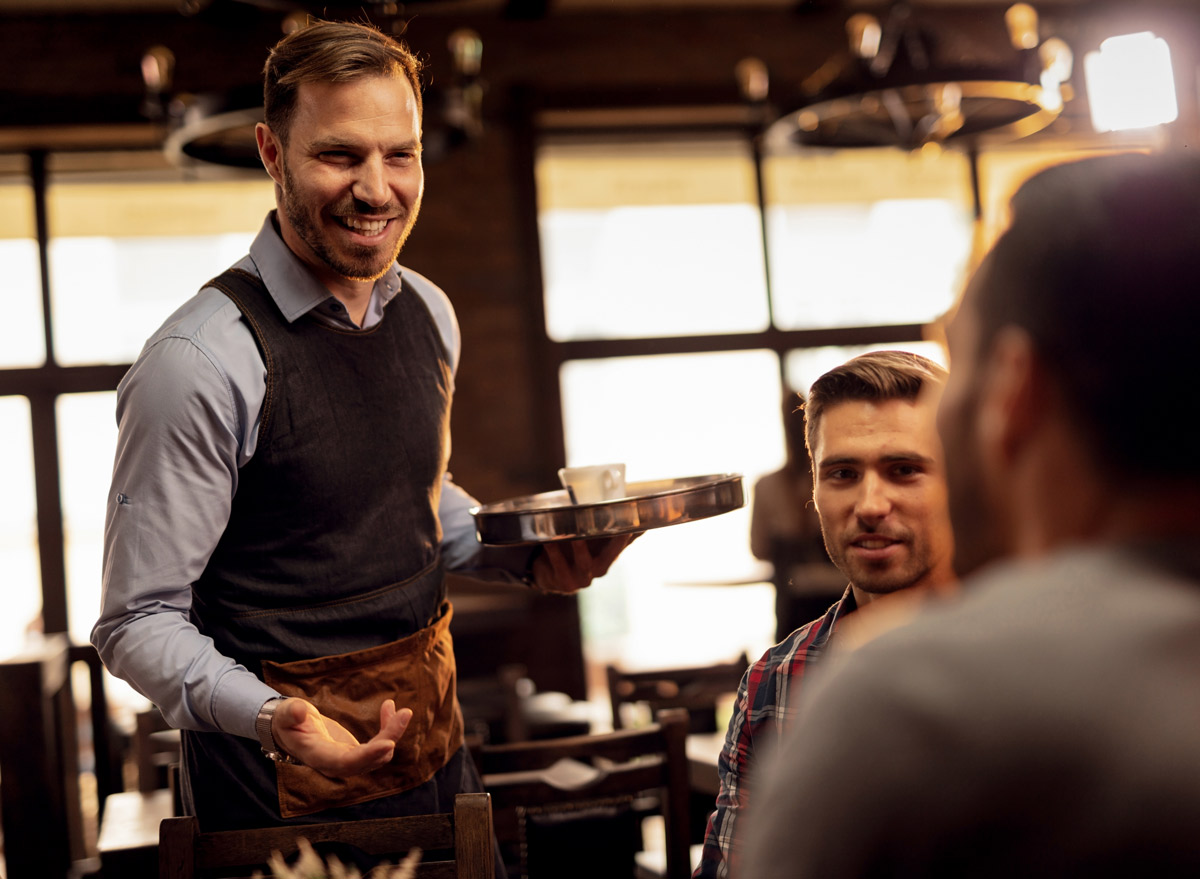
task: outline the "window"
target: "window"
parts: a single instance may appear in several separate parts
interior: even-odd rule
[[[115,392],[92,393],[63,395],[58,398],[59,454],[63,519],[68,615],[72,640],[77,643],[87,643],[92,625],[98,616],[100,604],[103,540],[106,503],[116,446]]]
[[[744,474],[747,491],[754,477],[783,464],[782,426],[778,415],[781,392],[777,359],[770,351],[753,350],[573,361],[564,364],[561,375],[567,462],[583,464],[614,460],[626,462],[628,481],[736,472]],[[736,512],[645,534],[632,545],[600,584],[580,594],[586,644],[591,661],[646,666],[701,664],[767,646],[773,629],[773,594],[749,550],[749,505]]]
[[[752,558],[749,546],[750,493],[759,477],[782,466],[786,455],[779,407],[785,387],[802,390],[827,369],[864,350],[903,347],[946,361],[941,348],[910,327],[935,320],[952,305],[968,262],[974,224],[969,166],[960,154],[913,155],[883,150],[804,153],[770,158],[763,163],[764,205],[758,200],[754,152],[745,139],[707,137],[599,144],[550,139],[536,154],[547,335],[562,357],[559,376],[566,462],[571,465],[623,461],[630,481],[733,472],[741,473],[748,504],[736,513],[645,534],[627,550],[602,583],[581,594],[586,656],[593,665],[616,662],[635,667],[699,664],[762,652],[772,641],[775,626],[769,568]],[[672,338],[672,353],[628,355],[623,342]],[[870,328],[909,325],[910,338],[884,329],[873,342]]]
[[[943,151],[906,153],[895,149],[807,151],[769,158],[764,165],[775,321],[783,329],[928,323],[945,313],[955,300],[967,265],[973,228],[972,200],[968,160],[960,153]]]
[[[25,179],[13,180],[0,179],[0,263],[4,268],[4,306],[6,317],[0,324],[0,368],[39,366],[45,359],[44,331],[41,312],[41,293],[32,191]]]
[[[30,630],[67,630],[75,642],[85,642],[99,608],[103,521],[116,434],[113,388],[148,336],[208,277],[215,275],[243,254],[273,202],[273,186],[259,174],[186,174],[165,167],[159,154],[49,154],[0,163],[0,257],[6,269],[5,321],[0,328],[0,449],[8,465],[0,471],[0,487],[8,500],[0,517],[0,557],[8,584],[0,598],[0,655],[17,651]],[[44,181],[47,239],[38,241],[34,181]],[[43,252],[49,268],[50,310],[44,315],[40,266]],[[38,519],[63,523],[39,535]]]
[[[762,330],[767,326],[767,304],[759,214],[748,144],[716,139],[685,144],[641,143],[565,148],[549,146],[540,152],[537,167],[547,333],[554,340],[675,336]]]
[[[146,340],[175,308],[193,295],[203,279],[216,276],[246,252],[267,211],[274,205],[271,182],[143,183],[65,182],[51,186],[48,210],[50,221],[50,271],[56,359],[64,365],[132,362]]]
[[[23,642],[28,631],[40,629],[41,599],[38,564],[34,475],[29,404],[23,396],[0,397],[0,452],[6,464],[0,468],[0,490],[6,502],[0,506],[0,567],[4,572],[3,600],[0,604],[0,657],[16,652]]]

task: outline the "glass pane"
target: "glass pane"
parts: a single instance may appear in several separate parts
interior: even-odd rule
[[[784,363],[788,386],[801,391],[806,396],[813,382],[826,372],[858,355],[879,350],[903,350],[921,355],[948,368],[948,359],[945,349],[940,343],[931,341],[914,342],[859,346],[831,346],[792,350],[786,355]]]
[[[572,361],[563,366],[561,375],[567,459],[570,464],[625,461],[629,481],[730,472],[742,473],[747,496],[757,477],[782,465],[784,454],[779,410],[781,390],[777,358],[768,351]],[[762,579],[769,576],[748,549],[750,497],[742,510],[700,521],[645,533],[624,553],[604,580],[580,594],[587,656],[593,662],[619,661],[630,667],[700,664],[734,657],[743,649],[757,657],[771,642],[774,625],[773,588]]]
[[[0,506],[0,568],[4,573],[4,588],[0,590],[0,658],[16,653],[25,642],[27,632],[41,630],[41,604],[40,571],[37,548],[36,507],[29,401],[23,397],[0,397],[0,452],[6,465],[0,468],[0,491],[6,502]]]
[[[952,305],[963,281],[972,243],[973,221],[968,161],[952,151],[911,153],[894,150],[808,151],[768,158],[764,163],[774,319],[779,328],[796,329],[925,323],[936,319]]]
[[[761,231],[756,201],[752,158],[744,142],[714,142],[549,146],[538,151],[537,176],[547,331],[554,340],[673,336],[762,330],[768,325]]]
[[[114,392],[63,395],[58,399],[56,409],[59,431],[60,485],[63,519],[69,630],[73,639],[79,643],[86,643],[99,612],[101,587],[103,540],[106,499],[110,484],[117,439]]]
[[[5,320],[0,323],[0,368],[38,366],[45,361],[44,329],[41,300],[40,274],[34,224],[35,219],[32,191],[27,181],[12,182],[4,181],[0,183],[0,264],[4,271],[4,300]]]
[[[63,183],[52,186],[49,194],[50,236],[50,272],[56,360],[65,365],[88,363],[122,363],[134,360],[146,339],[171,312],[209,280],[245,254],[273,201],[271,183],[251,182],[124,184]]]

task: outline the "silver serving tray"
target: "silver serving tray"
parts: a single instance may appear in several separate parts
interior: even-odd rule
[[[524,496],[471,508],[478,536],[483,543],[491,545],[518,545],[622,535],[708,518],[740,508],[745,504],[741,474],[710,475],[627,483],[628,497],[593,503],[572,504],[566,489]]]

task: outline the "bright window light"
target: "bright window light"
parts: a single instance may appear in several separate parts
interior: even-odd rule
[[[1102,42],[1099,51],[1087,53],[1084,60],[1089,103],[1093,125],[1097,131],[1106,131],[1145,128],[1170,122],[1177,118],[1178,109],[1169,49],[1165,41],[1149,32],[1144,32],[1109,38]]]

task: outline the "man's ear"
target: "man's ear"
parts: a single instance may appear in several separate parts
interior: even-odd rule
[[[1037,431],[1045,415],[1049,395],[1042,369],[1031,338],[1025,329],[1007,325],[996,333],[989,352],[980,389],[979,414],[979,434],[981,443],[1008,464],[1019,456],[1025,445]]]
[[[275,134],[266,123],[256,123],[255,130],[256,141],[261,160],[269,176],[279,185],[283,183],[282,164],[283,146]]]

